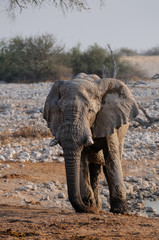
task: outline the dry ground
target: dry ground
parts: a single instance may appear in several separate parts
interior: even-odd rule
[[[103,212],[99,214],[77,214],[72,210],[68,210],[57,208],[42,207],[40,203],[35,201],[34,196],[30,204],[24,203],[22,207],[14,198],[8,198],[4,201],[0,200],[0,239],[21,239],[46,240],[50,239],[77,240],[115,240],[119,239],[124,240],[159,240],[159,220],[150,218],[139,217],[132,215],[117,215],[107,212]],[[9,162],[10,168],[5,170],[1,175],[0,179],[1,189],[7,193],[15,189],[16,180],[25,181],[30,181],[34,183],[48,182],[56,179],[61,182],[65,182],[65,173],[64,164],[60,163],[24,163],[25,167],[21,168],[19,163],[13,163]],[[159,56],[155,57],[146,57],[139,56],[135,57],[128,57],[127,60],[139,65],[142,69],[146,70],[149,77],[150,77],[159,71]],[[123,163],[124,175],[130,176],[142,176],[143,170],[146,171],[145,166],[142,166],[142,162],[130,162],[124,161]],[[133,169],[139,168],[137,172],[126,168],[127,164],[136,166]],[[151,161],[148,167],[152,167],[155,162]],[[3,139],[3,141],[8,142],[7,138]],[[13,169],[16,169],[16,174],[13,173]]]
[[[150,218],[139,217],[132,215],[117,215],[106,212],[102,212],[99,214],[77,214],[72,210],[68,210],[57,208],[56,209],[52,208],[42,207],[39,202],[34,201],[34,196],[33,200],[28,204],[21,206],[11,199],[8,198],[8,203],[0,201],[0,239],[24,239],[45,240],[52,239],[75,240],[103,240],[107,239],[138,240],[150,239],[159,240],[159,220]],[[47,182],[55,180],[55,179],[61,182],[65,182],[65,173],[64,164],[55,162],[49,163],[25,163],[25,168],[21,168],[19,163],[9,163],[11,168],[7,169],[4,174],[2,174],[0,179],[1,185],[1,189],[6,190],[6,192],[12,191],[12,188],[15,188],[14,184],[19,179],[26,181],[30,181],[34,183]],[[123,162],[124,175],[132,175],[133,173],[126,169],[127,162],[125,159]],[[142,175],[142,162],[136,163],[141,170],[139,175]],[[16,174],[14,174],[12,169],[16,169]]]
[[[38,239],[42,240],[47,239],[79,240],[83,239],[88,240],[95,240],[102,239],[100,240],[110,239],[135,240],[152,239],[157,240],[159,237],[158,221],[154,219],[146,219],[142,217],[130,216],[124,216],[114,215],[109,213],[99,214],[77,214],[73,212],[63,211],[51,209],[46,209],[22,207],[1,206],[0,215],[0,223],[1,227],[0,232],[0,239],[15,239],[19,238],[26,239]]]

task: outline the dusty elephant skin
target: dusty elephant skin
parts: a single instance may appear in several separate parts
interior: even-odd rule
[[[123,82],[116,79],[101,79],[95,75],[78,74],[75,78],[69,81],[57,81],[51,89],[45,103],[44,112],[44,118],[47,122],[52,133],[55,138],[51,143],[52,146],[58,143],[62,146],[64,153],[69,199],[76,212],[95,212],[102,207],[98,189],[99,177],[102,167],[109,186],[111,211],[115,213],[127,213],[128,210],[126,202],[126,192],[123,180],[121,161],[124,137],[129,125],[130,121],[137,116],[138,112],[137,105],[130,91]]]

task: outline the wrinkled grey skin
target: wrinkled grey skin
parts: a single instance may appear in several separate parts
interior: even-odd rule
[[[138,112],[137,105],[131,93],[124,83],[116,79],[101,79],[95,75],[88,75],[81,73],[73,79],[69,81],[57,81],[51,89],[45,103],[44,112],[44,116],[55,139],[49,144],[53,146],[58,143],[62,146],[64,153],[69,199],[72,205],[77,212],[94,212],[102,207],[98,189],[99,179],[99,175],[101,171],[101,166],[103,166],[103,170],[109,186],[111,211],[115,213],[126,213],[128,210],[126,202],[126,192],[123,180],[121,162],[124,137],[129,125],[130,121],[137,116]]]

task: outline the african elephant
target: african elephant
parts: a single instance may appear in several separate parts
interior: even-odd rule
[[[103,170],[109,186],[111,212],[118,213],[126,213],[128,209],[126,201],[126,192],[123,180],[121,162],[124,137],[129,125],[129,122],[137,116],[138,112],[137,104],[127,86],[119,80],[110,78],[101,79],[96,75],[88,75],[81,73],[71,80],[67,81],[56,81],[52,87],[46,99],[44,110],[44,118],[47,122],[48,126],[55,137],[50,144],[52,146],[58,143],[62,146],[64,154],[69,199],[76,212],[94,212],[101,207],[101,202],[98,189],[99,179],[99,175],[101,171],[101,166],[103,166]]]

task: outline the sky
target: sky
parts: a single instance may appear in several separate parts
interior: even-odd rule
[[[12,19],[4,9],[0,1],[0,39],[18,36],[27,37],[45,34],[51,34],[55,35],[59,43],[64,44],[67,50],[68,50],[80,43],[82,50],[86,50],[90,46],[96,43],[100,46],[106,48],[109,43],[112,49],[116,50],[124,47],[139,51],[143,51],[159,45],[159,0],[105,0],[105,5],[101,9],[98,0],[93,0],[89,2],[90,10],[79,12],[75,10],[63,13],[62,10],[46,4],[40,8],[30,8],[22,11],[16,10],[15,15],[15,19]]]

